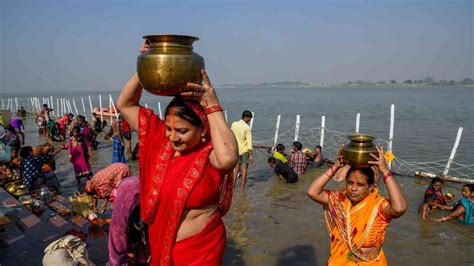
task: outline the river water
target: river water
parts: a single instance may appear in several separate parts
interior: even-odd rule
[[[424,162],[447,160],[452,149],[458,128],[464,129],[454,162],[469,165],[474,164],[474,88],[462,87],[401,87],[379,88],[348,87],[314,88],[268,88],[247,87],[243,88],[216,88],[222,105],[227,112],[229,121],[239,120],[242,110],[247,109],[255,112],[253,134],[255,142],[272,143],[275,131],[276,115],[281,114],[280,132],[292,132],[297,114],[301,115],[302,133],[321,126],[321,116],[326,116],[326,128],[346,133],[354,131],[356,114],[361,113],[360,131],[387,140],[389,133],[390,105],[395,104],[395,124],[393,150],[397,157],[407,161]],[[224,219],[227,230],[228,245],[224,259],[224,265],[324,265],[329,254],[329,239],[323,220],[322,207],[310,200],[305,193],[308,184],[324,169],[310,169],[302,176],[297,184],[283,184],[278,181],[266,164],[266,151],[258,151],[255,164],[249,168],[249,179],[246,192],[235,190],[232,208]],[[383,247],[390,263],[396,265],[474,265],[474,228],[454,221],[440,224],[429,221],[423,221],[418,217],[417,210],[429,181],[406,176],[396,176],[409,203],[408,211],[400,218],[392,221],[388,229]],[[65,196],[72,194],[76,187],[72,166],[67,160],[66,151],[57,156],[57,174],[61,181]],[[99,150],[92,152],[92,170],[96,171],[110,164],[112,144],[99,136]],[[53,103],[56,104],[56,97],[75,98],[80,113],[83,109],[79,98],[83,97],[89,110],[87,95],[92,95],[93,106],[98,106],[97,92],[55,93]],[[26,120],[27,145],[35,145],[45,142],[38,134],[33,120]],[[170,98],[155,96],[145,93],[142,98],[142,105],[146,103],[158,113],[158,101],[164,109]],[[51,93],[9,94],[0,95],[1,98],[16,97],[21,101],[27,97],[49,97]],[[303,145],[310,148],[319,143],[319,136],[305,135]],[[459,185],[450,184],[443,189],[454,193],[458,200],[461,196]],[[280,139],[288,148],[291,144],[292,133]],[[138,174],[137,162],[130,162],[134,174]],[[103,104],[108,106],[108,93],[103,92]],[[325,147],[338,145],[327,138]],[[113,98],[117,99],[118,92],[110,92]],[[329,183],[334,188],[343,184]],[[435,213],[431,217],[439,217],[443,213]],[[381,193],[387,195],[382,183]]]

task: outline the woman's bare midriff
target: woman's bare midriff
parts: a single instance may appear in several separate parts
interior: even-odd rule
[[[210,205],[203,208],[198,209],[184,210],[182,220],[179,228],[177,234],[176,241],[178,241],[192,236],[198,233],[203,229],[208,222],[218,209],[217,205]]]
[[[380,253],[381,249],[381,246],[377,246],[379,247],[363,248],[360,249],[363,253],[364,254],[368,256],[376,256]],[[355,255],[354,257],[353,255],[352,260],[356,262],[360,262],[363,260],[358,259]]]

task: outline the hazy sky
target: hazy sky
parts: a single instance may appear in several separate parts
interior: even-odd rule
[[[474,48],[473,44],[474,4],[473,0],[425,1],[418,0],[404,1],[387,0],[361,1],[356,0],[306,1],[224,1],[137,1],[85,0],[65,1],[40,0],[34,1],[12,0],[0,0],[1,52],[1,91],[56,90],[119,90],[135,69],[139,46],[143,35],[166,33],[195,35],[201,39],[194,45],[195,51],[203,56],[211,79],[215,84],[248,83],[289,80],[316,83],[340,83],[359,80],[377,81],[420,79],[431,76],[437,79],[459,80],[473,76]]]

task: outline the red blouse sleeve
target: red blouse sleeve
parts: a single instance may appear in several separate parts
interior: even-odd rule
[[[140,107],[138,118],[138,125],[139,129],[138,134],[138,139],[140,146],[144,143],[148,143],[147,141],[156,134],[159,127],[164,125],[164,121],[154,114],[154,113],[150,108]]]

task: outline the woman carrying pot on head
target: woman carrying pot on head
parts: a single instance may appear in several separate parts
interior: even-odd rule
[[[377,147],[378,154],[370,154],[375,160],[368,163],[375,167],[377,172],[381,172],[390,198],[386,199],[378,193],[377,185],[378,177],[374,175],[374,170],[370,168],[363,168],[359,169],[351,167],[347,174],[345,190],[341,192],[334,190],[325,190],[324,187],[333,176],[344,164],[341,155],[334,165],[313,181],[307,191],[309,197],[324,206],[325,219],[331,241],[330,254],[327,265],[387,265],[387,261],[382,248],[387,227],[391,220],[400,217],[406,211],[407,203],[395,179],[389,169],[383,156],[384,152],[381,147]]]
[[[187,265],[192,264],[221,265],[226,239],[224,225],[221,218],[229,209],[232,196],[233,179],[232,170],[238,161],[238,149],[236,140],[225,119],[216,94],[205,71],[201,70],[204,85],[188,83],[186,88],[193,91],[182,93],[173,99],[166,109],[164,122],[150,110],[139,105],[142,89],[138,77],[135,73],[123,89],[118,100],[118,107],[133,129],[138,132],[140,154],[139,158],[140,172],[140,195],[141,215],[144,221],[149,224],[149,236],[152,256],[151,265]],[[147,51],[149,45],[143,44],[141,52]]]

